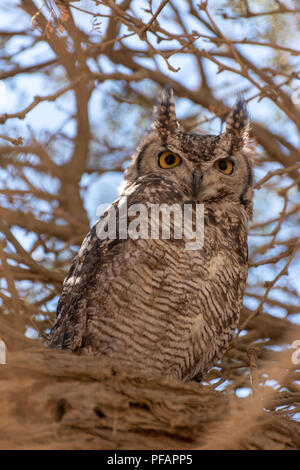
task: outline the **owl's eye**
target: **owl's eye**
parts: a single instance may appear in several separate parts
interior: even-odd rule
[[[164,169],[168,169],[173,168],[177,166],[181,163],[181,159],[177,154],[167,151],[163,151],[159,156],[159,166]]]
[[[233,173],[234,164],[231,160],[227,159],[223,159],[216,161],[214,164],[215,168],[216,168],[224,174],[229,175]]]

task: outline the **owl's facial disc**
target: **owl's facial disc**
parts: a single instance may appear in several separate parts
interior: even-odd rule
[[[176,117],[173,91],[169,86],[162,93],[161,103],[155,108],[153,128],[139,146],[131,164],[127,170],[123,188],[140,178],[149,175],[155,176],[155,182],[160,178],[162,182],[168,185],[171,183],[176,190],[176,197],[181,194],[183,199],[191,198],[200,203],[220,202],[225,200],[243,205],[251,216],[251,206],[253,183],[251,163],[247,155],[248,143],[248,119],[246,105],[240,99],[226,118],[226,128],[224,133],[217,135],[183,132]]]

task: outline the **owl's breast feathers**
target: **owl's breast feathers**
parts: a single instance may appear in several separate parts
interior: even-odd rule
[[[97,234],[97,226],[103,219],[104,215],[84,240],[65,280],[57,309],[57,318],[50,335],[49,347],[62,348],[80,352],[91,351],[96,354],[108,356],[139,369],[187,380],[206,371],[227,347],[237,326],[247,272],[247,225],[245,216],[236,208],[228,208],[222,212],[213,205],[204,209],[204,245],[200,250],[190,251],[185,249],[184,240],[140,239],[130,239],[100,240]],[[149,199],[151,203],[160,200],[182,202],[182,194],[177,196],[171,183],[166,184],[162,193],[158,194],[159,182],[153,177],[150,186],[137,183],[127,191],[127,206]]]

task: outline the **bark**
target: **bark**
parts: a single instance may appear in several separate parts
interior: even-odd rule
[[[267,412],[260,406],[259,415],[252,421],[252,400],[237,404],[225,394],[196,383],[185,383],[146,376],[138,376],[109,361],[88,356],[79,356],[64,352],[45,349],[34,349],[25,351],[7,353],[7,365],[0,365],[0,402],[1,416],[0,449],[202,449],[206,448],[223,449],[295,449],[300,447],[300,424],[281,417],[275,413]]]

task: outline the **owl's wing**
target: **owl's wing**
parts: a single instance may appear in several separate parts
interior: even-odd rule
[[[88,299],[88,292],[95,282],[96,273],[99,269],[101,262],[101,253],[105,241],[98,238],[96,231],[96,225],[85,238],[78,254],[74,259],[63,284],[61,296],[58,303],[55,323],[51,331],[48,346],[55,348],[70,349],[73,351],[80,348],[83,336],[86,329],[87,313],[86,306]]]
[[[123,239],[118,231],[116,238],[99,238],[99,227],[104,219],[105,213],[85,238],[78,254],[74,259],[68,274],[64,281],[61,296],[58,303],[56,321],[51,331],[48,346],[55,348],[77,351],[87,345],[87,323],[90,318],[91,310],[95,304],[95,298],[99,298],[110,287],[102,284],[99,278],[105,279],[104,271],[113,263],[114,257],[118,255],[120,245],[126,245],[132,240]],[[134,216],[126,212],[123,216],[122,206],[123,196],[127,198],[128,209],[136,202],[145,201],[152,202],[151,197],[155,198],[156,193],[153,189],[155,183],[158,187],[162,181],[158,178],[151,177],[150,193],[147,189],[148,185],[142,180],[135,182],[125,190],[122,194],[112,205],[116,209],[116,227],[120,227],[119,221],[126,216],[128,226]],[[131,248],[130,264],[134,264],[134,259],[140,256],[139,251]],[[149,247],[149,254],[145,253],[144,256],[148,257],[152,266],[154,262],[153,250]],[[123,246],[124,252],[129,247]]]
[[[115,208],[116,222],[116,227],[118,227],[120,214],[118,205],[123,196],[127,193],[125,191],[97,221],[95,225],[85,238],[78,254],[73,261],[67,276],[64,281],[60,298],[58,303],[55,323],[50,333],[49,337],[48,346],[52,348],[78,350],[81,348],[87,328],[88,312],[89,302],[92,295],[92,291],[96,290],[98,295],[103,286],[97,284],[97,275],[102,269],[107,260],[111,261],[112,254],[111,250],[115,252],[112,248],[121,243],[126,243],[126,240],[119,239],[117,231],[116,239],[105,238],[99,237],[99,230],[103,229],[109,217],[110,210]],[[144,189],[138,184],[132,184],[133,188],[138,191],[132,194],[131,187],[128,188],[129,193],[128,202],[129,206],[135,199],[135,194]],[[126,213],[125,218],[131,219]]]

